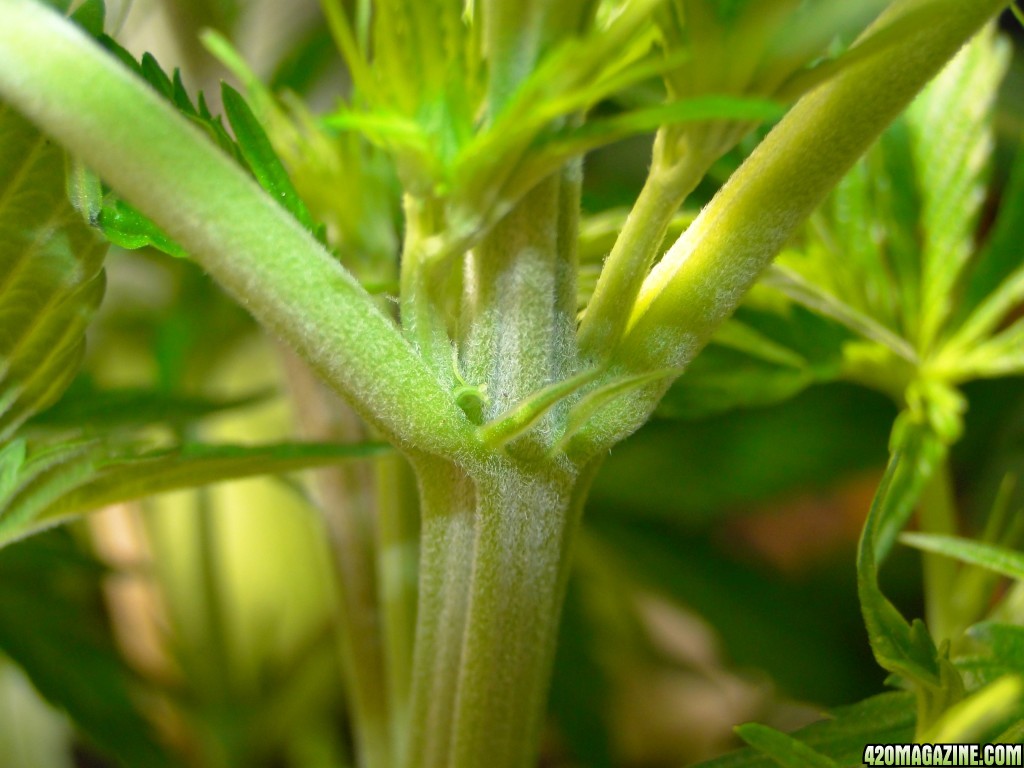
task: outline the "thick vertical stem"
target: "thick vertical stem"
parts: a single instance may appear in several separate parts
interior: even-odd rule
[[[527,465],[496,457],[494,461],[469,473],[450,466],[417,464],[424,504],[421,561],[421,583],[409,746],[402,764],[408,768],[524,768],[534,760],[557,637],[558,617],[564,593],[570,547],[591,472],[581,477],[562,461]]]
[[[399,764],[411,768],[445,767],[451,747],[452,723],[466,618],[466,603],[473,562],[475,491],[470,479],[454,466],[430,460],[419,460],[416,465],[420,486],[422,517],[419,581],[420,585],[412,682],[412,696],[406,748]]]
[[[546,453],[557,437],[562,409],[554,408],[528,433],[486,457],[458,466],[417,460],[424,501],[418,622],[410,744],[404,764],[410,768],[527,766],[534,754],[553,656],[571,526],[577,522],[574,489],[577,468]],[[537,185],[483,240],[467,258],[460,355],[461,376],[485,394],[481,416],[487,420],[514,407],[531,394],[576,372],[575,321],[575,250],[579,204],[579,168],[575,165]]]
[[[534,759],[554,651],[562,593],[562,566],[575,475],[557,466],[526,470],[510,464],[498,464],[479,479],[475,546],[453,728],[453,744],[449,765],[461,768],[526,768]]]

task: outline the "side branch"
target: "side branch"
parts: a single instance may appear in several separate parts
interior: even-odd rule
[[[1004,0],[896,0],[865,33],[858,46],[899,30],[890,44],[846,69],[800,100],[736,173],[654,269],[642,287],[616,358],[650,370],[684,365],[737,305],[760,272],[769,264],[791,234],[900,111],[979,28],[1007,4]],[[680,359],[680,350],[688,350],[686,359]]]
[[[0,0],[0,95],[101,175],[113,188],[172,235],[238,301],[264,325],[295,349],[366,418],[398,444],[453,458],[473,448],[473,429],[447,392],[356,280],[278,205],[193,126],[76,27],[34,0]]]
[[[896,0],[864,34],[858,44],[870,52],[800,100],[701,213],[646,279],[633,309],[623,340],[613,355],[611,371],[615,374],[684,368],[705,345],[716,328],[733,312],[750,286],[825,195],[895,117],[973,34],[1006,5],[1006,0]],[[585,454],[606,447],[643,424],[668,384],[648,387],[639,401],[620,398],[592,421],[578,446]]]

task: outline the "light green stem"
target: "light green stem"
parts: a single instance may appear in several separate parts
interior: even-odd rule
[[[922,555],[924,581],[926,622],[936,642],[953,638],[956,619],[952,598],[957,578],[957,563],[948,557],[925,551]],[[956,510],[948,457],[937,464],[931,479],[923,490],[918,509],[918,518],[922,532],[947,535],[957,535]]]
[[[420,199],[408,193],[404,200],[406,231],[403,244],[400,279],[401,322],[406,335],[431,369],[450,380],[450,346],[444,321],[444,297],[437,294],[441,288],[436,274],[439,264],[432,258],[431,243],[438,241],[438,233],[443,226],[443,218],[435,201]]]
[[[427,768],[431,766],[445,766],[451,749],[452,727],[467,610],[468,586],[473,568],[475,489],[467,476],[455,467],[432,460],[421,460],[417,462],[422,514],[419,587],[415,649],[412,678],[412,700],[406,751],[399,764],[408,768]]]
[[[393,753],[396,757],[404,753],[409,714],[416,611],[418,567],[419,502],[412,472],[405,458],[396,454],[376,461],[377,477],[378,548],[377,557],[379,600],[383,622],[382,629],[386,660]]]
[[[803,97],[739,169],[649,275],[642,288],[623,340],[613,357],[612,376],[636,371],[682,368],[701,350],[717,327],[733,312],[749,287],[805,218],[885,127],[969,37],[1006,4],[1004,0],[895,0],[863,36],[859,46],[901,24],[901,35]],[[669,382],[648,388],[641,398],[621,398],[593,421],[580,439],[582,453],[593,455],[637,428],[646,419]]]
[[[596,363],[604,361],[621,339],[629,318],[629,312],[657,255],[673,217],[687,196],[702,178],[707,164],[693,153],[670,159],[659,145],[665,140],[665,133],[660,131],[655,142],[652,165],[643,187],[603,267],[592,297],[589,302],[578,332],[580,349],[584,357]]]
[[[563,585],[562,559],[566,544],[575,476],[555,466],[524,471],[516,466],[498,466],[479,479],[474,556],[453,726],[453,743],[449,765],[458,768],[526,768],[534,761],[555,644]]]
[[[353,404],[362,415],[397,443],[454,457],[473,450],[473,429],[449,394],[357,281],[274,201],[200,131],[70,22],[34,0],[0,0],[0,95],[82,159],[124,197],[165,229],[233,296],[275,334],[286,341]]]
[[[410,747],[403,765],[407,768],[526,768],[535,758],[574,533],[592,472],[585,472],[580,483],[574,470],[559,462],[528,466],[496,457],[489,465],[473,470],[472,476],[455,468],[419,470],[426,505],[421,556],[421,582]]]

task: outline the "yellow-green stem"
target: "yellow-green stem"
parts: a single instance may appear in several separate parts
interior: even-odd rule
[[[665,132],[659,132],[653,156],[652,165],[643,187],[615,243],[602,268],[599,279],[581,322],[578,335],[581,354],[594,362],[603,362],[619,342],[625,330],[632,306],[652,264],[656,258],[672,219],[685,199],[705,174],[707,162],[690,152],[672,160],[657,146],[664,140]]]

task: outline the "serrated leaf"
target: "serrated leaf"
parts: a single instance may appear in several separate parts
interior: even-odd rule
[[[1010,48],[1003,40],[996,38],[994,27],[990,25],[965,46],[907,110],[907,122],[913,136],[912,145],[922,199],[923,254],[922,323],[921,333],[926,344],[934,338],[953,311],[953,289],[974,249],[974,236],[981,204],[985,198],[986,167],[992,148],[991,122],[992,110],[998,87],[1009,61]]]
[[[102,262],[106,247],[72,207],[66,196],[64,153],[9,107],[0,104],[0,443],[6,441],[23,422],[55,401],[76,373],[83,350],[85,328],[102,297],[104,285]]]
[[[325,466],[342,460],[373,458],[392,450],[386,444],[371,443],[350,445],[303,443],[281,443],[253,447],[245,446],[189,444],[176,448],[155,450],[128,457],[112,456],[100,446],[90,449],[73,443],[66,458],[53,462],[24,483],[0,512],[0,547],[103,506],[175,490],[267,474],[278,474]]]
[[[866,743],[905,743],[913,740],[915,720],[915,704],[913,695],[908,692],[894,692],[879,695],[849,706],[832,710],[829,719],[812,724],[793,733],[793,737],[841,765],[860,764]],[[701,764],[701,768],[772,768],[777,763],[754,749],[748,748]]]
[[[108,240],[122,248],[133,250],[149,246],[175,257],[183,259],[187,256],[186,252],[147,217],[143,215],[129,204],[116,197],[103,207],[98,218],[98,225]]]
[[[313,233],[315,229],[310,213],[296,191],[283,165],[277,156],[264,130],[241,94],[226,83],[222,83],[222,97],[225,111],[242,154],[258,183],[305,227]]]
[[[1024,554],[998,545],[947,535],[909,532],[900,535],[900,541],[904,543],[926,551],[944,555],[968,563],[979,566],[1008,577],[1020,580],[1024,578]]]
[[[758,751],[768,756],[781,768],[840,768],[836,762],[793,737],[763,725],[751,723],[735,728],[737,734]]]
[[[297,193],[261,126],[242,96],[225,83],[222,88],[224,107],[235,134],[235,139],[226,130],[221,119],[211,115],[202,92],[198,97],[198,105],[189,97],[178,69],[169,76],[150,53],[145,53],[139,63],[110,36],[102,35],[102,44],[210,137],[212,141],[250,173],[265,190],[306,228],[323,242],[324,232],[315,225],[307,208]],[[185,251],[149,219],[123,200],[110,194],[98,217],[98,225],[110,241],[123,248],[134,249],[150,246],[175,257],[186,257]]]

